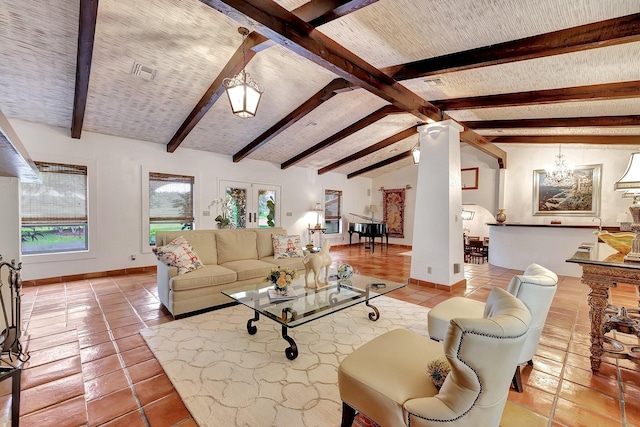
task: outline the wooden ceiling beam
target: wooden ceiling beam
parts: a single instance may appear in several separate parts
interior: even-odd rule
[[[640,145],[640,135],[515,135],[511,136],[498,136],[491,140],[495,143],[506,143],[549,144],[589,144],[612,145]]]
[[[281,169],[286,169],[315,154],[329,147],[339,141],[365,128],[383,118],[389,115],[403,113],[403,110],[395,106],[388,105],[381,108],[352,124],[311,147],[299,154],[281,164]]]
[[[402,153],[371,165],[356,171],[348,174],[346,178],[350,179],[363,174],[371,171],[388,165],[399,161],[412,156],[411,151],[409,150]]]
[[[632,116],[609,116],[587,117],[557,118],[525,119],[494,120],[472,121],[466,121],[462,123],[472,129],[501,129],[524,128],[557,127],[609,127],[640,126],[640,115],[634,115]]]
[[[167,152],[173,153],[192,130],[206,114],[224,92],[222,81],[226,78],[231,78],[238,74],[251,59],[259,52],[271,47],[274,43],[265,37],[255,32],[251,32],[245,41],[246,61],[242,54],[242,44],[236,51],[187,117],[167,145]],[[303,20],[313,20],[353,2],[349,1],[335,1],[316,0],[308,3],[293,11],[294,14],[300,13]],[[241,152],[234,154],[234,159]]]
[[[273,1],[261,0],[200,0],[200,1],[234,20],[246,23],[270,39],[295,53],[336,74],[341,77],[425,121],[439,121],[443,119],[442,111],[438,108],[340,45]],[[466,142],[489,155],[498,159],[499,163],[506,166],[506,152],[469,130],[466,134]]]
[[[375,144],[342,159],[318,170],[318,174],[321,175],[335,169],[373,153],[383,149],[412,136],[418,134],[417,125],[410,128],[406,129],[380,141]]]
[[[539,58],[640,41],[640,13],[625,16],[525,38],[421,60],[381,69],[387,74],[397,80],[403,80],[436,75],[452,72]]]
[[[88,94],[89,81],[94,43],[98,6],[98,0],[80,0],[79,22],[77,56],[74,101],[72,114],[71,137],[78,140],[81,136]]]
[[[314,27],[327,23],[361,9],[369,5],[377,2],[379,0],[311,0],[291,12]]]
[[[471,109],[546,104],[579,101],[591,101],[617,99],[632,98],[640,97],[640,80],[633,81],[583,86],[544,90],[460,98],[432,101],[434,105],[445,111]]]
[[[345,89],[349,88],[353,89],[353,85],[344,79],[338,78],[331,82],[278,122],[235,154],[233,156],[233,161],[237,163],[281,133],[308,114],[324,102],[330,99],[338,93]]]

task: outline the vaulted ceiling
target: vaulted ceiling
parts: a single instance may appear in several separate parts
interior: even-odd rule
[[[4,0],[0,6],[0,108],[7,117],[65,127],[81,144],[83,131],[95,132],[163,144],[169,153],[188,148],[229,155],[240,164],[247,158],[278,163],[283,168],[296,166],[371,178],[411,164],[409,149],[418,142],[416,125],[451,118],[466,126],[461,141],[495,158],[498,166],[508,167],[504,143],[640,144],[640,1],[588,0],[565,2],[554,0],[457,0],[448,2],[425,0],[278,0],[73,0]],[[256,117],[245,120],[232,115],[221,82],[241,70],[245,60],[247,72],[265,88]],[[249,28],[244,61],[238,26]]]

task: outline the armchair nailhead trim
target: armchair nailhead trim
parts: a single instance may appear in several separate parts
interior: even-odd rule
[[[411,427],[411,416],[429,421],[442,422],[453,422],[465,416],[475,405],[483,391],[483,385],[476,370],[473,368],[465,361],[460,358],[460,350],[466,334],[470,334],[492,338],[499,339],[512,339],[521,337],[527,334],[525,333],[514,336],[498,336],[470,331],[463,331],[456,354],[457,359],[459,360],[475,373],[480,385],[480,390],[471,406],[463,413],[454,418],[443,420],[445,419],[438,419],[420,416],[407,411],[407,426]]]

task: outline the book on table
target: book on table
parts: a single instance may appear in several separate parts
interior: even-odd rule
[[[297,298],[297,295],[295,291],[291,288],[289,288],[285,294],[282,294],[276,293],[275,289],[269,289],[268,292],[269,297],[271,302],[275,302],[284,301],[295,299]]]

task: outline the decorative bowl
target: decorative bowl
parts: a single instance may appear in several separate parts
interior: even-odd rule
[[[620,253],[627,254],[631,251],[632,241],[637,234],[633,232],[626,232],[610,233],[607,231],[602,231],[598,235],[599,239]]]

